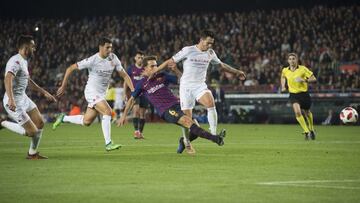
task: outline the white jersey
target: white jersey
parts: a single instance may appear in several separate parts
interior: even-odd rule
[[[78,69],[80,70],[84,69],[88,69],[89,73],[89,77],[85,88],[85,92],[94,93],[105,94],[110,82],[111,76],[115,68],[118,72],[124,69],[123,68],[120,61],[116,55],[112,53],[106,58],[104,59],[100,57],[99,53],[97,53],[92,56],[88,58],[84,59],[77,63]]]
[[[209,64],[220,64],[221,62],[214,51],[214,50],[210,49],[206,51],[202,51],[197,48],[196,45],[190,46],[185,47],[171,58],[177,63],[183,60],[183,72],[182,76],[180,80],[180,86],[188,86],[201,84],[206,81],[206,77],[207,71]]]
[[[5,75],[9,72],[13,73],[15,76],[13,79],[12,84],[12,88],[15,101],[20,100],[25,96],[25,92],[29,82],[29,78],[28,64],[27,60],[23,58],[20,54],[19,54],[12,56],[6,64]],[[7,97],[6,93],[5,92],[5,97]]]
[[[115,102],[122,102],[124,99],[124,88],[120,87],[116,87],[115,90]]]

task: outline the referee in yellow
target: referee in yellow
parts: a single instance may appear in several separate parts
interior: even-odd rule
[[[297,54],[293,53],[288,53],[288,60],[289,66],[282,69],[281,80],[281,91],[284,92],[286,91],[286,83],[287,81],[288,90],[290,94],[289,98],[292,104],[295,115],[298,122],[302,128],[305,136],[305,141],[310,139],[315,140],[315,135],[313,123],[313,116],[310,109],[312,102],[310,96],[308,92],[308,83],[312,82],[316,82],[316,79],[312,72],[307,67],[300,65]]]

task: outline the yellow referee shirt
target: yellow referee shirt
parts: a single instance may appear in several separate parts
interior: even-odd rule
[[[115,88],[113,87],[111,87],[107,89],[105,99],[108,101],[115,101],[115,95],[116,97]]]
[[[308,90],[308,86],[307,82],[297,82],[296,79],[297,78],[299,77],[305,80],[309,78],[313,75],[313,72],[308,69],[307,67],[300,65],[299,64],[298,68],[293,71],[290,70],[290,67],[286,67],[282,69],[282,77],[284,77],[286,78],[289,90],[290,93],[294,93],[307,92]]]

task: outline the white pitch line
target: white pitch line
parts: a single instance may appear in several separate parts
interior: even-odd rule
[[[360,182],[360,179],[346,179],[342,180],[307,180],[289,181],[283,181],[265,182],[261,182],[257,184],[261,184],[268,185],[277,184],[298,184],[305,183],[303,184],[312,183],[321,183],[342,182]]]
[[[360,187],[354,187],[342,186],[338,186],[322,185],[313,185],[305,184],[307,185],[297,184],[281,184],[277,186],[287,186],[302,187],[306,187],[319,188],[336,189],[345,189],[356,190],[360,190]]]
[[[278,186],[284,186],[303,187],[321,188],[334,189],[345,189],[356,190],[360,190],[360,187],[341,186],[327,185],[319,185],[319,183],[345,183],[356,182],[360,182],[360,179],[355,179],[353,180],[309,180],[289,181],[279,181],[269,182],[265,182],[255,183],[258,185]]]

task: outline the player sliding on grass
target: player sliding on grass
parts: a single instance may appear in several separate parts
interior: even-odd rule
[[[152,72],[154,73],[162,70],[170,64],[183,62],[183,73],[180,80],[180,85],[179,92],[181,108],[187,116],[192,117],[192,110],[194,107],[196,102],[198,102],[203,106],[207,108],[207,116],[210,127],[210,131],[214,136],[217,132],[218,117],[213,96],[210,90],[207,88],[206,81],[207,70],[210,64],[217,65],[223,70],[227,72],[232,73],[242,80],[245,80],[245,74],[244,72],[234,68],[227,64],[222,62],[217,56],[212,47],[214,43],[215,34],[209,30],[205,30],[200,33],[198,44],[191,46],[186,46],[171,58],[167,60]],[[183,131],[184,137],[188,132]]]
[[[105,149],[109,151],[117,149],[121,147],[121,145],[114,144],[111,139],[111,115],[112,111],[105,99],[106,89],[108,88],[111,76],[115,68],[133,92],[134,88],[130,78],[123,68],[119,59],[112,51],[112,41],[107,38],[101,38],[99,45],[99,52],[88,58],[74,64],[67,68],[61,87],[57,91],[58,98],[64,94],[67,84],[68,78],[73,71],[76,70],[88,69],[89,73],[89,77],[85,89],[85,97],[88,103],[88,107],[84,115],[68,116],[64,114],[60,114],[53,125],[53,129],[56,129],[61,123],[66,122],[87,126],[91,125],[98,114],[103,114],[101,123],[103,134],[105,141]]]
[[[144,69],[143,74],[144,78],[137,84],[135,89],[127,103],[123,114],[117,122],[118,126],[124,125],[128,112],[134,104],[136,98],[141,94],[145,96],[148,100],[156,109],[160,117],[162,117],[165,121],[179,125],[184,127],[190,129],[190,140],[194,140],[199,136],[217,143],[221,147],[224,143],[225,132],[223,129],[219,135],[213,135],[210,133],[197,126],[190,117],[184,114],[181,110],[179,100],[170,90],[167,86],[170,83],[177,83],[177,77],[162,73],[154,75],[149,79],[149,77],[152,73],[153,69],[157,68],[156,56],[148,56],[143,59],[143,63]],[[189,142],[180,142],[179,144],[178,153],[182,153],[185,148],[188,153],[192,155],[195,151]],[[180,77],[181,73],[176,67],[172,67],[173,71]]]
[[[48,100],[56,102],[56,99],[52,95],[42,88],[37,85],[34,81],[30,79],[28,68],[28,59],[32,56],[35,49],[35,43],[32,36],[22,35],[18,41],[18,53],[10,58],[6,65],[4,82],[6,91],[3,100],[4,107],[10,118],[16,122],[4,121],[0,121],[0,129],[4,127],[18,134],[31,137],[31,142],[27,157],[27,159],[48,159],[44,156],[41,156],[37,150],[43,133],[44,122],[40,113],[36,105],[26,94],[27,85],[32,89],[37,91],[44,95]]]

